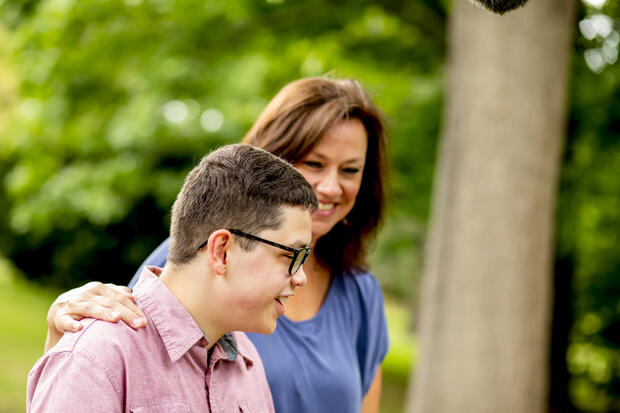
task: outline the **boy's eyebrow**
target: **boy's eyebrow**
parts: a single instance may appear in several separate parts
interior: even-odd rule
[[[292,244],[287,244],[290,246],[294,248],[301,248],[308,247],[309,245],[309,243],[302,240],[298,240]]]

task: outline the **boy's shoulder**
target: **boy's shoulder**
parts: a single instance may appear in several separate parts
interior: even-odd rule
[[[134,330],[122,323],[112,323],[91,319],[81,319],[83,327],[80,331],[65,333],[58,343],[38,360],[28,374],[27,397],[28,405],[35,400],[35,390],[38,395],[34,405],[56,402],[72,402],[63,397],[54,394],[54,388],[66,385],[77,386],[79,382],[88,387],[100,387],[111,386],[112,394],[122,394],[122,379],[126,360],[140,348],[136,345],[144,340],[136,339],[139,332]],[[102,396],[100,401],[116,402],[115,398],[106,398]]]
[[[131,351],[132,347],[142,344],[149,334],[148,328],[140,329],[143,331],[132,329],[123,322],[118,322],[114,323],[88,318],[80,320],[84,328],[77,332],[66,332],[55,346],[46,353],[46,356],[63,353],[75,353],[84,356],[94,362],[98,360],[102,362],[109,362],[113,360],[119,360],[124,352]]]
[[[136,331],[123,322],[109,322],[92,318],[85,318],[80,321],[83,326],[82,329],[76,332],[66,332],[52,350],[59,350],[66,351],[77,347],[86,346],[90,344],[95,344],[101,341],[107,342],[132,339],[132,333]]]

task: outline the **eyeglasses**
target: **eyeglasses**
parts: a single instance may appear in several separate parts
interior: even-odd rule
[[[294,275],[307,260],[311,251],[312,247],[307,247],[295,248],[276,243],[235,229],[227,229],[233,234],[249,239],[261,242],[292,253],[293,255],[288,271],[289,275]],[[207,244],[208,240],[199,246],[196,250],[199,250]]]

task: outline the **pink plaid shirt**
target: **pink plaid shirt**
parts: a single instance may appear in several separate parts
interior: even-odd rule
[[[214,347],[207,366],[207,342],[200,328],[178,300],[155,274],[160,269],[150,268],[144,270],[134,290],[138,305],[149,319],[146,328],[135,331],[122,323],[111,323],[89,319],[84,321],[84,328],[79,332],[65,334],[56,346],[39,359],[29,374],[27,390],[27,408],[29,412],[233,412],[275,412],[261,360],[253,345],[243,333],[235,332],[223,336]]]

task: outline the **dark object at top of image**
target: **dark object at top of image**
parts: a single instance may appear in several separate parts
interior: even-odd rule
[[[529,0],[473,0],[473,2],[478,4],[494,12],[501,15],[507,12],[523,6]]]

